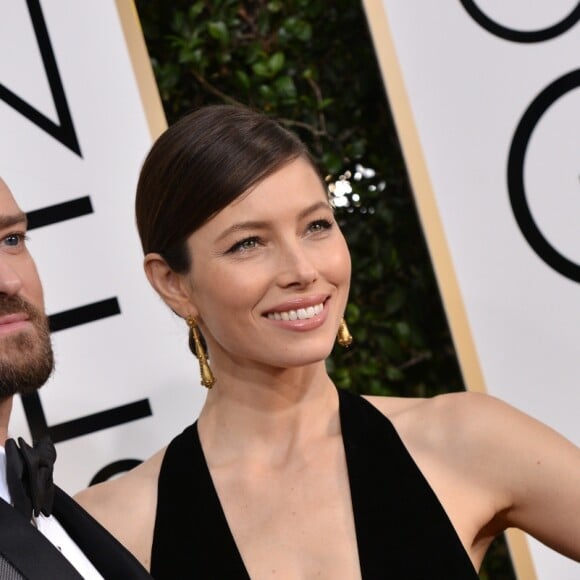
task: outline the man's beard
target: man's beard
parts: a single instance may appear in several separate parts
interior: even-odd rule
[[[12,396],[16,394],[27,394],[35,392],[46,382],[52,372],[54,365],[54,360],[50,337],[48,322],[46,315],[21,298],[16,296],[0,295],[0,316],[22,312],[27,314],[34,329],[21,331],[5,336],[0,336],[0,399]]]

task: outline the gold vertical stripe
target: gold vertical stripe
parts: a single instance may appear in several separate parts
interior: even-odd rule
[[[126,43],[133,67],[142,103],[146,116],[152,140],[154,140],[168,127],[161,100],[148,54],[137,11],[133,0],[116,0],[117,9],[123,29]]]
[[[392,110],[420,217],[427,241],[463,376],[469,390],[486,392],[485,383],[454,268],[431,182],[404,83],[385,9],[382,0],[363,0],[368,23],[374,42],[375,50]],[[506,534],[516,574],[520,580],[537,580],[525,534],[519,530],[509,529]]]

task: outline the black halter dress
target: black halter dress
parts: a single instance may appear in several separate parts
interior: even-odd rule
[[[447,515],[431,488],[406,449],[390,421],[364,398],[339,390],[340,419],[347,464],[362,580],[477,580],[478,576]],[[163,460],[158,483],[158,501],[152,551],[151,575],[157,580],[201,579],[206,580],[248,580],[249,576],[229,528],[201,448],[197,427],[195,422],[170,443]]]

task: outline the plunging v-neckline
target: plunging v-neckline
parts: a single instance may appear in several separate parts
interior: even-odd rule
[[[198,420],[192,425],[194,433],[196,452],[200,454],[204,472],[202,478],[207,479],[211,492],[208,499],[218,515],[214,525],[222,529],[223,537],[228,539],[225,541],[235,555],[236,563],[236,568],[243,570],[244,574],[243,578],[250,578],[247,569],[228,522],[214,482],[202,447],[198,429]],[[339,391],[339,419],[344,450],[344,437],[342,437],[341,397]],[[350,489],[350,475],[348,472],[348,461],[345,457]],[[354,509],[352,491],[350,491],[350,501]],[[356,536],[356,518],[354,524]],[[358,536],[357,538],[357,549],[358,547]]]
[[[339,414],[342,438],[345,454],[361,575],[364,580],[382,580],[386,578],[424,580],[477,580],[478,576],[468,555],[441,504],[405,447],[390,421],[364,398],[339,390]],[[151,573],[158,580],[172,580],[198,578],[218,578],[226,580],[250,579],[229,526],[203,453],[196,422],[172,441],[166,452],[159,477],[157,510],[152,551]],[[178,522],[185,520],[192,526],[186,534],[180,533]]]
[[[250,578],[230,528],[215,486],[202,448],[198,430],[198,422],[193,423],[196,453],[199,453],[201,459],[200,464],[203,465],[203,472],[200,476],[207,481],[209,494],[207,498],[208,504],[208,510],[213,510],[217,518],[214,522],[215,527],[221,529],[221,533],[217,532],[222,538],[222,543],[220,547],[220,553],[226,548],[225,553],[230,552],[232,559],[232,563],[242,576],[237,576],[234,578]]]

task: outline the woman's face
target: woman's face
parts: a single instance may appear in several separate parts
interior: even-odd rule
[[[222,361],[224,356],[241,364],[253,363],[282,368],[304,365],[325,359],[331,351],[348,296],[350,277],[350,258],[344,238],[335,221],[324,187],[308,160],[299,158],[286,165],[230,204],[188,238],[187,243],[192,259],[192,266],[184,281],[193,311],[201,326],[213,362]]]

